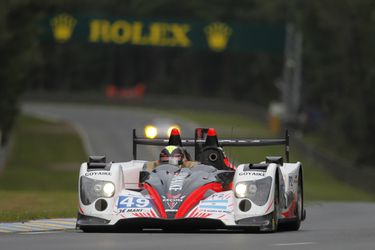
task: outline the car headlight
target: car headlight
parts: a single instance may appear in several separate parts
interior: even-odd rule
[[[146,126],[144,132],[145,132],[145,136],[148,138],[153,139],[158,135],[158,131],[157,128],[151,125],[147,125],[149,126]]]
[[[103,195],[106,197],[112,197],[114,193],[115,189],[115,187],[113,183],[109,182],[107,184],[106,182],[103,186]]]
[[[246,197],[247,191],[247,184],[243,183],[238,183],[235,188],[235,192],[237,197],[242,198]]]
[[[84,205],[88,205],[92,203],[97,199],[101,197],[109,198],[113,196],[115,191],[115,185],[111,182],[106,181],[96,180],[83,176],[82,176],[80,180],[80,194],[81,200]]]
[[[272,177],[268,177],[264,178],[253,181],[239,182],[235,187],[235,194],[237,198],[248,198],[255,204],[259,206],[263,206],[267,202],[270,192],[272,184]]]

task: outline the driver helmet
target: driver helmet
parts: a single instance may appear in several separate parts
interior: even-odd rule
[[[184,155],[183,151],[180,147],[174,146],[167,146],[161,151],[159,161],[160,159],[160,163],[168,163],[174,165],[180,165],[182,164],[184,159]]]

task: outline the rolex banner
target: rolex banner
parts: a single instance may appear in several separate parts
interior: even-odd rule
[[[117,18],[109,17],[90,17],[76,16],[65,13],[51,16],[44,25],[43,41],[53,41],[60,44],[64,44],[76,42],[83,42],[92,44],[113,45],[126,45],[151,46],[181,48],[202,49],[209,50],[216,52],[232,51],[247,52],[256,52],[261,51],[281,53],[284,49],[285,31],[284,25],[273,25],[238,23],[231,23],[215,21],[211,22],[201,22],[178,20],[167,20],[157,19],[151,20],[137,19],[122,17]]]

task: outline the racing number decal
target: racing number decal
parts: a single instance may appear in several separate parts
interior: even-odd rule
[[[151,206],[150,200],[145,198],[140,197],[128,196],[120,196],[119,199],[117,207],[120,208],[150,208]]]

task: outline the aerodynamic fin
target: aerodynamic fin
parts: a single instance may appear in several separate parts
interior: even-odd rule
[[[170,135],[168,145],[178,146],[182,146],[182,143],[180,133],[178,129],[177,128],[173,128]]]
[[[207,132],[207,135],[204,146],[206,147],[207,146],[219,146],[219,144],[217,136],[215,129],[211,128],[209,128]]]

